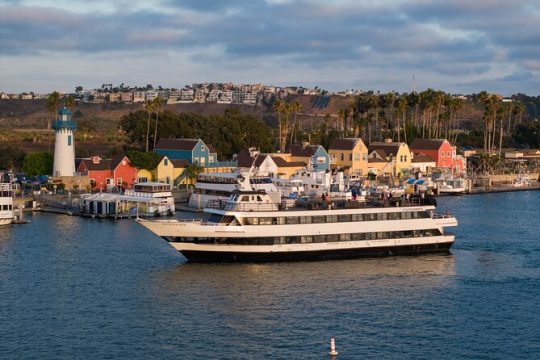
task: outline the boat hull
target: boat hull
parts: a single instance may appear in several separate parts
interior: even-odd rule
[[[398,256],[414,256],[426,254],[434,254],[449,255],[452,242],[444,243],[415,245],[384,247],[362,248],[332,250],[322,251],[277,252],[262,253],[258,252],[232,252],[210,251],[182,250],[181,252],[189,262],[198,263],[269,262],[310,261],[333,260]]]

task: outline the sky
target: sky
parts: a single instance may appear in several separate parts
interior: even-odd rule
[[[55,90],[72,92],[75,87],[94,88],[106,83],[142,86],[149,84],[178,88],[190,83],[211,82],[257,83],[280,86],[318,87],[334,91],[349,89],[410,92],[415,84],[417,91],[432,88],[454,93],[468,94],[485,90],[505,95],[521,92],[530,95],[540,95],[540,0],[399,0],[389,1],[337,0],[154,0],[92,0],[0,0],[0,92],[34,91],[44,93]]]

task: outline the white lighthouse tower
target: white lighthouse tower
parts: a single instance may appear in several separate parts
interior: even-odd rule
[[[55,131],[55,146],[53,172],[53,176],[74,176],[75,170],[75,162],[74,139],[73,133],[76,128],[76,123],[71,118],[71,111],[65,107],[58,112],[58,118],[53,123],[53,128]]]

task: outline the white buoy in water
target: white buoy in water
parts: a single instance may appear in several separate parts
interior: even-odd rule
[[[330,350],[329,355],[332,356],[337,356],[338,354],[337,350],[336,352],[335,339],[332,337],[330,340]]]

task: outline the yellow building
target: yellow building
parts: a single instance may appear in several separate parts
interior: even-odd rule
[[[187,160],[171,160],[166,156],[164,156],[156,168],[155,173],[155,181],[160,182],[167,183],[171,185],[179,185],[184,184],[190,179],[181,178],[181,176],[188,165],[189,164]]]
[[[329,148],[328,152],[330,156],[331,168],[343,168],[345,174],[354,174],[364,176],[366,176],[368,171],[368,150],[361,138],[341,138],[333,141]]]
[[[408,176],[411,172],[411,164],[412,158],[410,150],[407,144],[402,142],[395,142],[388,141],[384,142],[374,142],[369,145],[369,158],[378,158],[392,163],[392,175],[397,177]]]
[[[142,182],[148,182],[153,181],[154,177],[154,175],[152,171],[145,169],[138,169],[137,174],[137,183]]]

